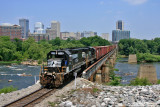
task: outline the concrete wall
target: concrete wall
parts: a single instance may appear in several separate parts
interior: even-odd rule
[[[136,54],[131,54],[130,56],[129,54],[128,63],[137,63],[137,59]]]
[[[137,77],[140,78],[147,78],[148,79],[150,83],[155,84],[157,83],[157,78],[156,69],[153,65],[147,64],[145,65],[140,65]]]

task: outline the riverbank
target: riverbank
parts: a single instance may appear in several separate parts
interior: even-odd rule
[[[140,53],[136,54],[137,57],[137,61],[140,62],[160,62],[160,55],[156,55],[148,53]]]
[[[0,61],[0,64],[21,64],[21,61]]]
[[[47,65],[47,62],[43,62],[41,63],[36,60],[28,60],[26,61],[0,61],[0,65],[5,65],[5,64],[9,65],[7,64],[15,65],[20,64],[25,65],[38,66],[43,65]]]
[[[41,88],[41,86],[38,81],[37,83],[33,85],[23,89],[15,91],[10,93],[5,93],[7,94],[1,93],[0,96],[0,100],[1,104],[0,102],[0,107],[4,106],[4,105],[12,102],[20,98],[33,92]]]

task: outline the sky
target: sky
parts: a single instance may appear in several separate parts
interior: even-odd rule
[[[50,26],[51,21],[55,20],[61,22],[61,32],[67,31],[70,32],[75,32],[92,31],[97,32],[100,37],[102,33],[109,33],[111,41],[112,35],[112,30],[116,30],[116,21],[121,20],[124,22],[124,30],[130,30],[131,34],[130,33],[131,38],[144,39],[149,39],[147,40],[153,39],[156,37],[160,37],[160,0],[0,0],[0,24],[3,23],[19,24],[19,18],[25,18],[29,19],[30,32],[33,32],[35,22],[41,22],[44,24],[45,28]]]

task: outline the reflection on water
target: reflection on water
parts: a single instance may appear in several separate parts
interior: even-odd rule
[[[137,74],[139,69],[140,63],[134,64],[128,64],[128,58],[122,58],[117,62],[116,63],[115,68],[119,69],[119,71],[115,71],[116,75],[118,75],[122,77],[122,79],[121,83],[124,84],[129,84],[132,79],[136,78]],[[160,62],[153,62],[155,63],[150,63],[148,64],[152,64],[156,67],[157,77],[159,80],[160,78]]]
[[[18,88],[19,89],[25,88],[29,86],[34,84],[35,82],[34,76],[36,76],[38,81],[39,77],[38,78],[39,72],[41,67],[39,66],[29,66],[29,67],[26,65],[0,65],[0,89],[4,87],[12,85],[13,86]],[[12,82],[8,82],[8,80],[13,80]]]

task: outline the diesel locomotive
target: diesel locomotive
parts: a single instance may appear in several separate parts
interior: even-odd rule
[[[40,84],[44,87],[58,87],[64,83],[64,81],[68,80],[69,78],[73,77],[74,73],[80,74],[82,71],[90,65],[94,63],[94,62],[102,57],[111,51],[115,48],[116,48],[116,45],[110,45],[108,46],[99,46],[93,47],[75,48],[66,48],[68,49],[50,51],[47,55],[47,66],[42,67],[41,71],[40,72]]]

